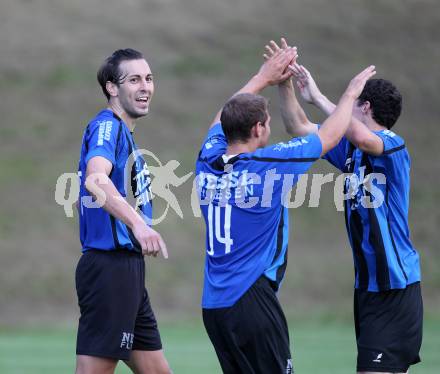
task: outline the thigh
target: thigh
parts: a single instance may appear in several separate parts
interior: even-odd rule
[[[116,367],[118,361],[116,360],[97,357],[87,356],[81,355],[77,355],[76,362],[76,369],[75,374],[113,374]]]
[[[170,374],[171,370],[162,350],[152,351],[145,351],[133,350],[130,355],[130,359],[125,362],[135,374]]]
[[[359,334],[357,340],[358,351],[357,368],[359,372],[383,372],[404,373],[408,370],[409,366],[420,362],[419,351],[421,346],[422,332],[423,308],[419,283],[415,283],[405,289],[393,290],[378,293],[361,291],[357,293],[358,303],[358,324]]]
[[[83,254],[77,267],[76,278],[78,301],[80,312],[77,340],[77,354],[114,359],[128,359],[133,345],[135,322],[141,298],[140,277],[138,266],[139,259],[129,254],[113,253],[106,253],[98,251]]]
[[[230,308],[221,308],[219,309],[203,309],[203,322],[207,333],[215,350],[218,359],[221,367],[224,374],[238,374],[242,373],[236,356],[237,354],[237,348],[236,339],[231,334],[231,333],[225,325],[225,316]]]
[[[237,373],[289,373],[293,372],[289,343],[287,323],[274,291],[270,287],[269,282],[265,277],[261,277],[231,308],[222,308],[210,310],[204,310],[204,320],[208,333],[215,348],[224,372]],[[225,367],[230,371],[225,371]]]
[[[236,306],[239,314],[245,317],[235,328],[238,333],[240,349],[245,354],[254,370],[255,373],[293,373],[293,366],[290,349],[290,342],[287,322],[278,299],[267,278],[263,276],[259,278],[243,299],[239,300]]]
[[[138,310],[134,331],[134,335],[133,350],[144,351],[160,351],[162,348],[162,344],[157,322],[152,308],[150,302],[147,290],[144,287],[142,301]]]

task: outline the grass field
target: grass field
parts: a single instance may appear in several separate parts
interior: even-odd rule
[[[72,373],[74,369],[75,330],[71,329],[14,329],[6,328],[0,330],[0,374],[55,374]],[[321,321],[316,323],[296,321],[291,321],[291,338],[293,338],[293,356],[296,373],[333,374],[354,373],[355,354],[353,330],[351,324],[339,322],[325,322]],[[202,326],[193,324],[164,325],[161,329],[167,357],[175,373],[180,374],[210,374],[221,373],[215,354]],[[411,370],[411,374],[438,374],[440,366],[440,321],[431,321],[425,323],[422,353],[422,363],[417,365]],[[130,373],[124,365],[120,364],[117,369],[117,374]]]

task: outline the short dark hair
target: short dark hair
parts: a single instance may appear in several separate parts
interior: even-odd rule
[[[142,53],[138,51],[133,49],[128,48],[126,49],[121,49],[117,50],[110,56],[106,58],[104,62],[99,69],[97,75],[97,79],[101,87],[104,94],[109,101],[110,95],[106,88],[107,80],[118,85],[125,79],[125,77],[119,68],[122,61],[133,60],[145,59]]]
[[[248,93],[239,94],[231,98],[223,107],[220,120],[221,122],[222,128],[228,143],[241,142],[246,142],[250,137],[251,129],[257,122],[261,122],[264,125],[268,117],[267,114],[268,100],[262,96]]]
[[[361,94],[358,99],[358,104],[361,105],[367,101],[370,103],[373,119],[379,124],[386,127],[387,129],[391,129],[401,114],[402,106],[402,96],[398,90],[390,81],[382,79],[369,79],[367,82]]]

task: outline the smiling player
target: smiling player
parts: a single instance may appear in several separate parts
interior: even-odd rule
[[[155,256],[160,252],[167,258],[167,249],[160,235],[150,227],[152,215],[149,172],[144,159],[136,154],[137,148],[132,135],[136,120],[147,115],[154,90],[153,76],[146,60],[140,52],[130,49],[116,51],[105,60],[98,73],[98,81],[108,101],[108,107],[100,112],[88,125],[84,133],[78,172],[81,176],[80,197],[80,236],[83,254],[76,269],[76,284],[80,314],[77,341],[77,374],[100,373],[113,373],[119,360],[124,360],[133,372],[159,374],[171,373],[162,350],[162,345],[156,321],[145,286],[145,270],[144,255]],[[135,156],[131,175],[131,188],[137,201],[138,213],[124,200],[128,193],[125,188],[125,168],[130,156]]]

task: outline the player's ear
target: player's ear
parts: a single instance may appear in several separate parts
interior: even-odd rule
[[[106,83],[106,89],[110,96],[112,97],[116,97],[118,94],[118,87],[115,83],[108,81]]]
[[[254,136],[258,138],[262,136],[263,128],[262,130],[263,124],[261,122],[257,122],[252,128],[252,129],[254,132]]]
[[[371,109],[371,105],[369,101],[365,101],[362,105],[362,113],[366,114]]]

